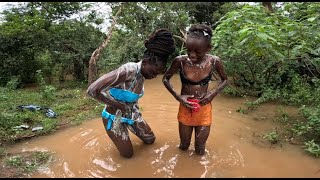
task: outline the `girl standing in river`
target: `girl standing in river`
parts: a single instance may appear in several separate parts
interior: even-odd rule
[[[215,96],[223,90],[227,84],[227,76],[224,70],[223,64],[219,57],[208,54],[212,48],[211,44],[212,30],[209,26],[203,24],[199,25],[192,25],[187,33],[186,45],[187,55],[183,55],[176,57],[164,75],[163,80],[164,85],[180,104],[177,117],[179,122],[180,150],[187,150],[190,144],[192,133],[195,129],[195,152],[200,155],[203,155],[205,151],[205,145],[210,132],[210,128],[212,121],[212,107],[211,103]],[[180,71],[180,76],[182,87],[180,95],[177,94],[170,83],[171,77],[178,71]],[[208,84],[212,77],[214,71],[216,71],[220,77],[221,81],[216,89],[211,91],[208,90]]]

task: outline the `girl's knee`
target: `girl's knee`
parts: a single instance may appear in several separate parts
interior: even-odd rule
[[[142,141],[146,144],[153,144],[154,143],[156,138],[154,137],[156,136],[151,136],[147,138],[143,138]]]

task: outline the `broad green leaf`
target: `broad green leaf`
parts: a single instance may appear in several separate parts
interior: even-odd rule
[[[317,18],[315,17],[310,17],[312,18],[308,18],[307,21],[312,22]]]

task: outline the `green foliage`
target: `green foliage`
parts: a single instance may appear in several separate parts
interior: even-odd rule
[[[56,89],[54,86],[50,85],[46,86],[44,86],[42,94],[44,99],[47,101],[51,101],[55,99],[55,95]]]
[[[6,156],[8,154],[5,148],[1,147],[0,150],[0,157]]]
[[[56,20],[64,19],[71,16],[76,13],[80,12],[86,9],[90,6],[90,4],[75,2],[31,2],[26,5],[28,12],[31,13],[37,13],[49,20],[53,21]]]
[[[103,39],[103,34],[97,29],[84,20],[75,20],[65,19],[74,14],[84,10],[88,7],[88,3],[78,2],[27,2],[22,6],[17,8],[15,7],[8,10],[4,11],[4,21],[0,26],[0,59],[3,59],[0,63],[0,85],[4,85],[9,81],[12,76],[20,76],[23,84],[35,82],[36,70],[42,70],[44,78],[51,80],[53,79],[54,72],[57,68],[54,66],[61,67],[59,74],[63,81],[65,73],[73,74],[79,80],[85,80],[86,74],[86,69],[92,52]]]
[[[129,34],[124,32],[120,30],[116,30],[118,31],[114,31],[111,40],[105,50],[104,50],[98,65],[103,72],[107,72],[112,70],[116,68],[121,64],[123,64],[129,62],[136,62],[140,60],[143,55],[143,53],[145,49],[142,39],[132,34]]]
[[[48,118],[44,118],[41,123],[43,127],[42,133],[44,134],[55,131],[55,129],[57,125],[57,121],[56,119]]]
[[[268,140],[271,144],[276,144],[279,140],[279,136],[276,130],[273,130],[269,132],[264,135],[263,138]]]
[[[15,166],[17,167],[22,165],[23,161],[22,163],[22,159],[21,156],[11,156],[13,157],[9,157],[6,161],[7,166],[8,165]]]
[[[204,23],[210,26],[213,26],[213,30],[216,26],[216,24],[220,18],[228,12],[237,9],[241,7],[242,6],[238,4],[240,3],[232,2],[184,2],[185,6],[188,12],[191,19],[191,23]]]
[[[281,106],[277,108],[277,113],[281,114],[280,115],[277,120],[282,123],[287,123],[289,119],[288,114],[283,108],[282,106]]]
[[[237,96],[239,97],[246,96],[243,94],[245,94],[240,88],[236,88],[232,87],[229,85],[223,90],[223,93],[228,94],[233,96]]]
[[[314,28],[315,22],[309,22],[308,20],[300,21],[288,18],[282,10],[272,14],[267,13],[263,6],[252,6],[246,5],[241,10],[229,12],[225,17],[221,19],[221,22],[215,30],[215,35],[213,38],[214,46],[214,50],[225,62],[227,74],[234,79],[234,84],[243,89],[251,89],[247,92],[255,96],[259,96],[265,92],[266,87],[270,87],[272,91],[290,82],[293,76],[297,75],[301,76],[305,75],[306,80],[319,77],[320,73],[319,69],[317,48],[319,48],[320,40],[318,31]],[[315,3],[306,9],[307,13],[315,6],[320,6]],[[317,15],[313,18],[319,19]],[[310,56],[312,54],[317,56]]]
[[[244,114],[247,114],[248,112],[248,111],[240,107],[240,108],[235,111],[240,113]]]
[[[87,89],[80,83],[73,82],[71,83],[66,83],[62,85],[56,85],[57,89],[55,93],[55,98],[50,101],[44,101],[42,91],[41,93],[41,88],[21,89],[13,90],[9,91],[5,88],[0,88],[0,109],[2,110],[0,113],[0,144],[16,141],[24,137],[29,137],[29,136],[46,134],[54,131],[58,128],[60,124],[71,123],[77,118],[79,123],[87,119],[95,118],[100,115],[104,105],[97,106],[96,102],[90,98],[86,97],[85,90]],[[22,111],[17,110],[17,106],[22,105],[28,105],[31,104],[38,105],[42,107],[48,107],[59,115],[55,118],[48,118],[43,111],[31,111],[26,109]],[[31,131],[32,127],[42,126],[44,130],[33,132]],[[20,126],[21,125],[28,125],[29,129],[17,129],[13,127]]]
[[[7,82],[6,87],[11,90],[14,90],[18,88],[21,82],[21,79],[19,75],[17,76],[12,76],[10,80]]]
[[[137,3],[133,2],[130,2],[125,4],[117,22],[123,26],[126,31],[130,33],[135,34],[135,36],[139,36],[143,39],[146,39],[148,35],[155,30],[159,28],[166,28],[173,32],[180,35],[179,29],[184,30],[189,24],[189,17],[184,5],[186,3],[168,2],[141,2]],[[112,9],[113,13],[117,12],[119,4],[114,4]]]
[[[3,12],[4,21],[0,26],[0,58],[4,60],[0,64],[0,72],[3,76],[0,77],[0,85],[6,85],[10,78],[16,76],[21,76],[21,84],[31,83],[35,82],[36,70],[41,70],[45,79],[49,84],[57,78],[61,81],[64,81],[67,75],[73,75],[77,81],[85,81],[87,77],[87,71],[89,60],[93,52],[103,41],[106,37],[99,28],[92,26],[93,23],[100,24],[103,20],[96,11],[91,11],[89,15],[77,20],[70,17],[87,9],[94,4],[92,3],[78,2],[74,3],[66,2],[26,2],[22,6],[9,9]],[[139,61],[144,50],[144,46],[143,42],[151,32],[159,28],[167,28],[176,35],[183,36],[180,31],[185,31],[191,20],[193,12],[197,11],[197,15],[202,17],[206,16],[211,17],[216,21],[219,17],[235,5],[235,3],[213,3],[210,9],[214,8],[216,14],[212,14],[213,11],[199,11],[203,6],[193,9],[192,3],[180,2],[127,2],[123,7],[122,12],[117,19],[118,29],[115,30],[109,43],[107,49],[103,50],[101,58],[98,62],[98,69],[104,71],[108,71],[128,61]],[[113,15],[117,11],[120,3],[110,3]],[[179,47],[183,47],[183,42],[177,39],[176,44]],[[171,57],[173,57],[179,54],[179,48]],[[216,4],[223,4],[220,9],[220,6],[215,7]],[[172,58],[168,58],[170,63]]]
[[[114,33],[106,51],[104,51],[104,61],[99,65],[104,67],[109,66],[107,69],[118,66],[124,62],[140,60],[142,54],[145,49],[143,42],[145,41],[152,32],[160,28],[166,28],[178,36],[182,36],[180,31],[185,31],[186,27],[190,25],[188,12],[186,9],[185,3],[181,2],[128,2],[123,5],[122,10],[118,18],[117,22],[121,28]],[[113,16],[118,10],[120,4],[116,3],[112,5],[112,10]],[[181,47],[183,42],[177,39],[176,40],[176,46]],[[173,57],[179,54],[179,48],[177,48],[175,53],[172,54]],[[172,58],[169,58],[169,62],[173,59]]]
[[[38,167],[46,163],[47,163],[51,156],[51,153],[45,152],[40,152],[36,151],[26,155],[26,154],[17,155],[6,157],[5,161],[7,166],[12,166],[16,168],[17,168],[20,173],[24,173],[27,172],[27,173],[35,171]]]
[[[37,72],[36,76],[38,84],[40,85],[40,92],[44,101],[45,102],[49,102],[54,100],[55,99],[55,95],[56,89],[53,85],[46,85],[46,83],[43,77],[43,74],[41,70],[37,70],[36,72]]]
[[[313,155],[317,157],[320,156],[320,145],[315,143],[314,140],[309,141],[304,143],[305,144],[304,146],[306,151]]]
[[[10,35],[5,35],[0,26],[0,59],[2,59],[0,62],[0,74],[1,72],[0,81],[0,85],[4,85],[14,76],[20,76],[22,82],[30,82],[33,78],[34,73],[34,69],[38,68],[39,66],[33,58],[33,48],[30,42],[26,42],[28,37],[26,32],[21,32]],[[27,35],[24,37],[21,35],[23,34]],[[9,28],[15,29],[15,27],[11,27]],[[2,27],[5,26],[7,25],[3,25]]]
[[[208,22],[213,23],[217,21],[220,17],[231,9],[235,9],[238,7],[233,3],[206,3],[184,2],[141,2],[137,3],[133,2],[129,2],[122,5],[122,10],[117,20],[117,22],[121,28],[117,29],[113,34],[111,40],[103,54],[102,61],[99,61],[99,66],[104,72],[109,71],[128,61],[139,61],[145,48],[143,42],[147,37],[150,34],[155,30],[159,28],[168,28],[174,35],[182,37],[182,35],[180,31],[185,32],[186,28],[192,23],[197,23]],[[184,45],[181,40],[176,39],[176,51],[169,58],[169,65],[174,56],[185,54]],[[120,5],[118,2],[111,5],[113,15],[117,12]]]
[[[302,114],[306,119],[306,121],[302,121],[295,123],[293,128],[291,129],[294,134],[298,136],[302,136],[306,137],[307,141],[309,139],[313,139],[317,142],[320,142],[320,105],[316,106],[318,107],[309,108],[311,107],[302,106],[300,109],[300,111]]]
[[[213,40],[214,47],[213,50],[224,62],[228,76],[232,78],[232,83],[233,91],[225,91],[226,93],[233,94],[251,95],[259,98],[254,101],[245,103],[249,109],[256,109],[259,105],[268,101],[275,100],[287,104],[299,105],[303,107],[301,110],[307,121],[300,120],[293,125],[292,132],[297,136],[305,137],[307,139],[313,138],[317,142],[320,140],[319,131],[320,126],[319,121],[320,116],[318,110],[320,103],[319,92],[320,94],[320,35],[319,31],[320,21],[319,11],[320,7],[320,3],[299,3],[293,2],[283,4],[283,9],[279,8],[273,13],[267,12],[263,6],[255,6],[245,5],[239,10],[229,12],[221,19],[214,33]],[[288,121],[287,116],[282,114],[282,121]]]
[[[37,70],[36,73],[37,73],[36,76],[37,83],[38,83],[40,87],[46,86],[45,85],[46,83],[44,79],[43,74],[41,70]]]
[[[53,34],[50,38],[52,39],[51,48],[53,58],[58,72],[56,73],[61,81],[65,80],[64,76],[68,74],[72,74],[76,80],[82,81],[86,80],[87,76],[87,70],[92,53],[103,41],[106,37],[99,29],[95,28],[91,25],[89,25],[85,22],[74,20],[69,20],[56,25],[51,26],[50,30]]]
[[[54,63],[53,56],[51,53],[48,49],[44,49],[43,51],[37,52],[35,54],[35,60],[40,67],[41,67],[41,71],[43,76],[43,78],[50,78],[53,74],[52,67],[54,67]]]
[[[18,115],[17,114],[13,114],[5,113],[1,112],[0,115],[1,120],[0,123],[1,127],[0,129],[3,131],[9,130],[10,131],[12,127],[19,125],[19,124],[21,120],[22,119],[15,120],[17,121],[12,121],[12,119],[14,119],[18,117]]]

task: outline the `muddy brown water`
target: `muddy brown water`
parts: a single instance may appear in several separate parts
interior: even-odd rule
[[[210,177],[320,177],[320,160],[310,156],[299,146],[283,142],[272,146],[260,136],[276,126],[273,120],[276,116],[277,104],[267,103],[246,115],[235,111],[241,107],[245,108],[244,103],[249,99],[218,95],[213,102],[213,122],[210,135],[207,142],[205,155],[199,156],[194,153],[194,134],[189,151],[182,151],[178,149],[179,142],[178,125],[176,117],[178,108],[178,103],[165,88],[161,81],[162,75],[155,79],[145,81],[145,96],[140,100],[143,116],[156,134],[156,142],[151,145],[146,145],[139,139],[131,133],[130,137],[134,147],[134,155],[130,160],[120,156],[116,148],[108,137],[106,133],[100,118],[89,120],[78,126],[66,128],[46,136],[39,137],[10,146],[8,151],[15,152],[41,150],[53,152],[53,158],[47,167],[42,167],[30,176],[34,178],[47,177],[137,177],[175,177],[182,178],[193,177],[197,178]],[[180,85],[179,76],[174,76],[172,80],[175,89],[179,92]],[[296,108],[290,107],[285,107],[286,111],[293,114],[297,112]],[[211,87],[215,86],[213,81]]]

